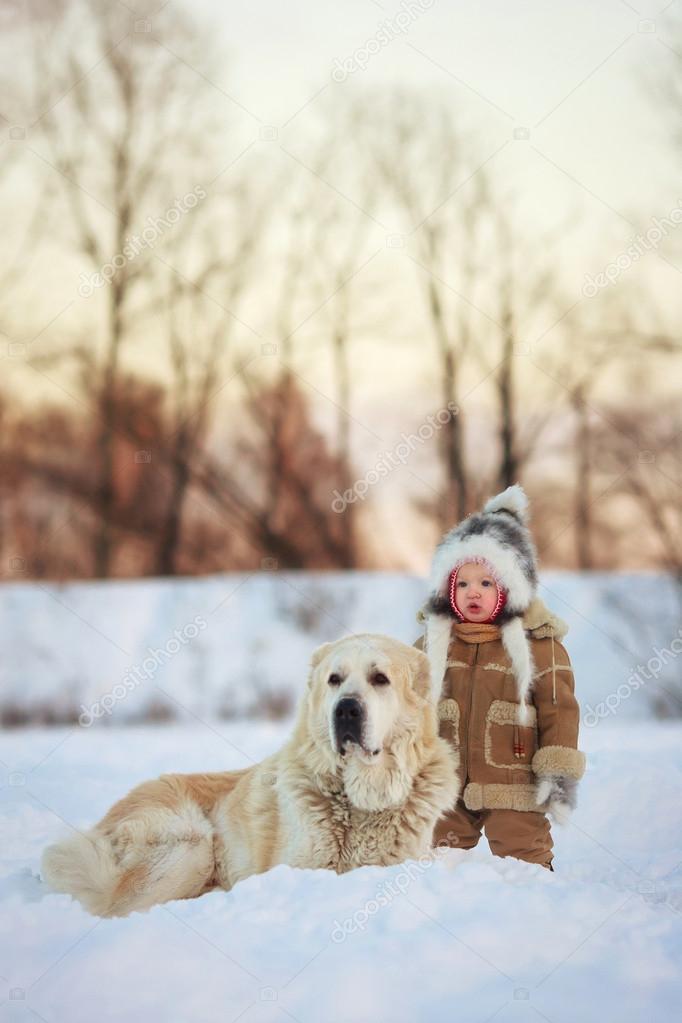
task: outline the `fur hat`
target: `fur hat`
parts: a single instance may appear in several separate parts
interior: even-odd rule
[[[484,560],[494,568],[496,579],[506,590],[506,604],[494,622],[500,626],[502,641],[511,661],[517,684],[520,724],[528,723],[527,697],[531,687],[533,668],[531,650],[523,625],[523,616],[536,595],[537,583],[536,551],[528,526],[528,499],[521,485],[515,484],[486,502],[482,511],[469,516],[444,536],[435,551],[430,574],[430,598],[425,608],[426,626],[425,648],[430,661],[435,699],[440,699],[454,614],[450,603],[449,582],[453,569],[467,561]]]

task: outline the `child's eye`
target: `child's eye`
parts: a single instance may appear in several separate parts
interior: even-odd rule
[[[489,580],[484,580],[482,585],[488,587],[491,585],[491,581]]]
[[[457,583],[458,588],[462,588],[466,586],[467,585],[466,581],[465,581],[462,580]]]

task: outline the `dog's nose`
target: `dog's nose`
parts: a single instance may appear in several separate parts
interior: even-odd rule
[[[334,711],[334,723],[336,735],[341,747],[345,742],[352,741],[360,744],[363,715],[363,707],[358,699],[351,697],[345,697],[338,702]]]

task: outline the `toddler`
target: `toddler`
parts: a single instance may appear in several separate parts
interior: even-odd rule
[[[486,503],[481,513],[473,514],[444,536],[433,557],[430,598],[418,615],[426,634],[414,644],[428,654],[440,721],[440,733],[458,750],[462,791],[453,809],[437,822],[432,844],[468,849],[477,845],[483,828],[493,855],[516,857],[554,870],[549,816],[556,822],[565,823],[576,804],[576,787],[585,770],[585,754],[578,750],[579,707],[574,694],[574,678],[568,655],[561,642],[568,629],[537,597],[536,551],[528,528],[528,501],[520,485],[512,486]]]

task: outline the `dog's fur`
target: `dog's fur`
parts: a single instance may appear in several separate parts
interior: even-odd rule
[[[102,916],[123,916],[172,899],[195,897],[215,888],[229,889],[238,881],[282,863],[301,868],[326,868],[341,873],[366,864],[387,865],[429,853],[435,821],[455,803],[460,789],[456,756],[450,744],[440,737],[427,657],[422,652],[383,636],[365,634],[322,645],[313,654],[306,691],[299,704],[293,735],[282,749],[256,765],[237,771],[208,774],[168,774],[139,785],[117,803],[93,829],[45,849],[41,873],[53,889],[74,895],[90,913]],[[358,734],[353,740],[339,717],[341,699],[354,701]]]

